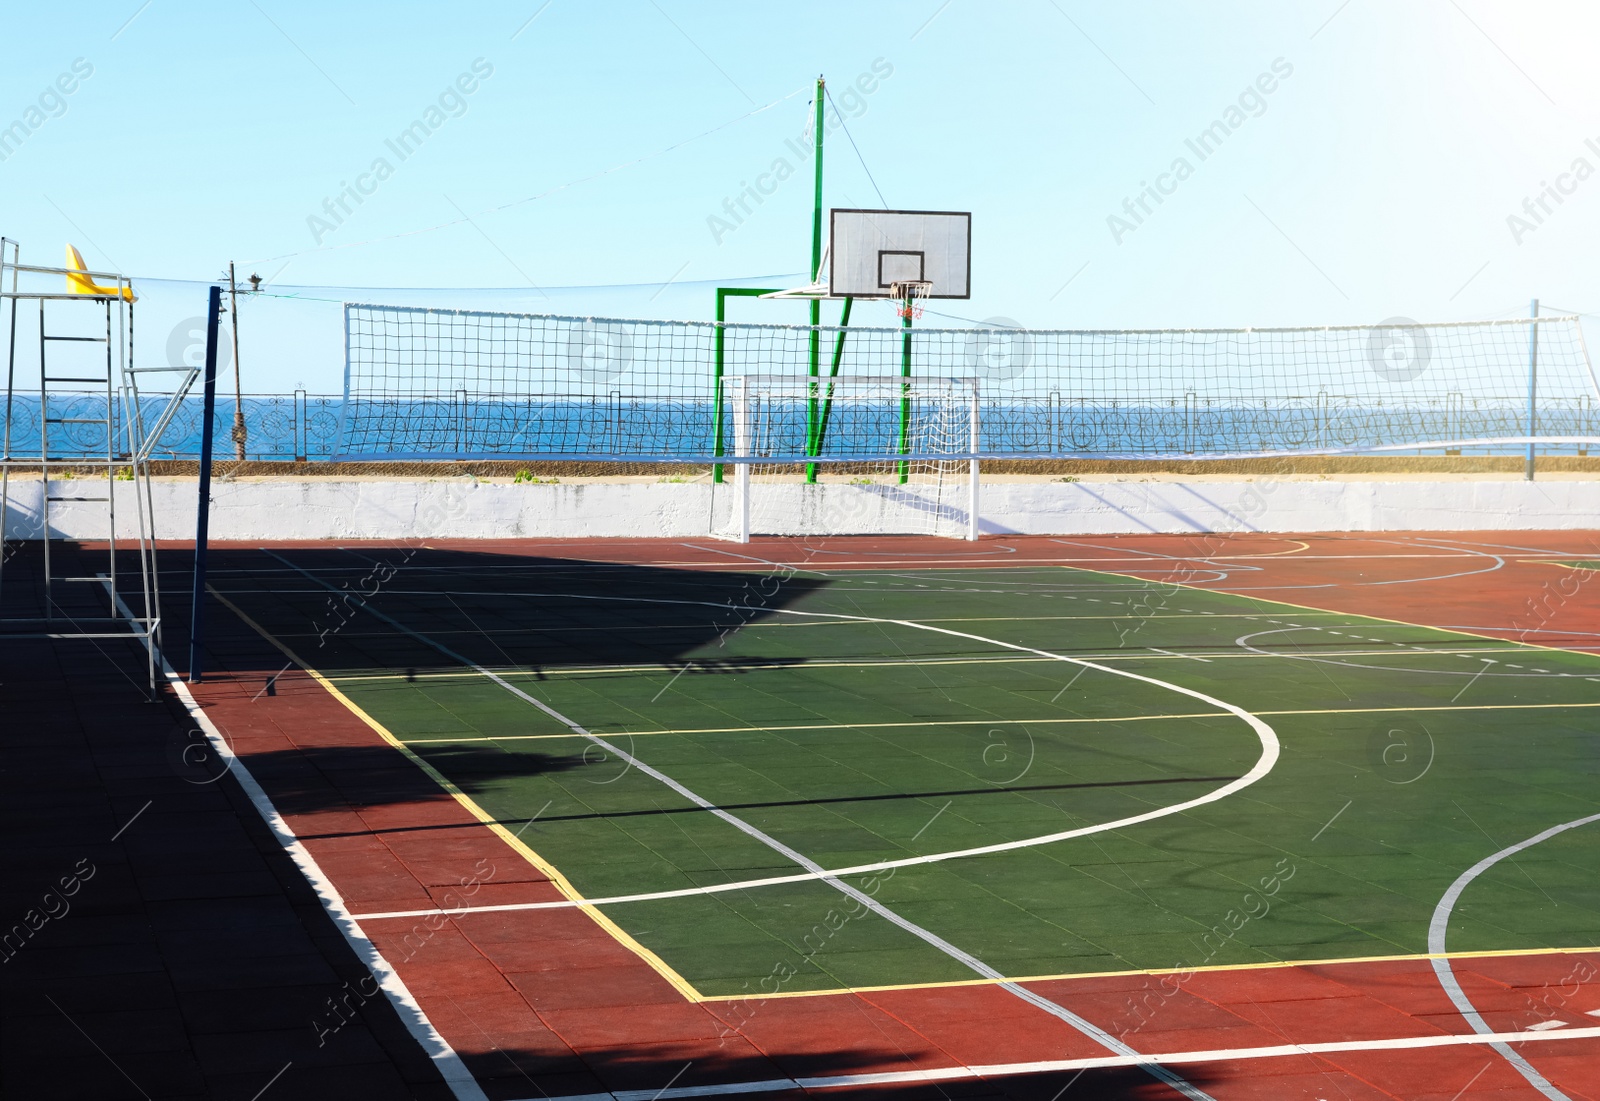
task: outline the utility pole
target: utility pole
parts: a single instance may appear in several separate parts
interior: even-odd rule
[[[230,261],[228,272],[229,284],[234,373],[235,377],[236,405],[234,420],[231,435],[235,445],[236,459],[241,462],[246,458],[247,429],[242,408],[242,395],[239,354],[237,293],[234,262]]]

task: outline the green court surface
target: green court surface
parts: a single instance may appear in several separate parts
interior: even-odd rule
[[[593,898],[677,891],[805,873],[774,841],[828,870],[900,861],[893,869],[843,877],[877,904],[1009,977],[1427,953],[1433,908],[1465,868],[1551,825],[1590,814],[1599,770],[1600,658],[1069,568],[809,572],[790,577],[624,566],[403,570],[340,620],[329,619],[329,591],[364,571],[324,555],[310,577],[273,562],[221,582],[218,589]],[[607,905],[604,913],[707,996],[742,994],[779,968],[790,992],[973,979],[971,966],[823,881],[810,880]],[[1577,830],[1496,866],[1473,883],[1448,924],[1451,952],[1592,946],[1600,918],[1593,838]],[[1271,741],[1280,753],[1270,772],[1227,796],[1123,828],[924,864],[915,859],[1078,830],[1202,799],[1256,769]],[[664,777],[723,811],[722,818],[666,783]]]

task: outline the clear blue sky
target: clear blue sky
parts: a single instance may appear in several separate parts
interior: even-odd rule
[[[974,298],[950,312],[1045,327],[1164,327],[1375,322],[1398,314],[1426,320],[1514,314],[1536,295],[1562,308],[1600,310],[1592,251],[1600,225],[1600,10],[1589,4],[1449,0],[1114,4],[1027,0],[776,5],[637,0],[455,4],[117,2],[15,7],[6,16],[11,62],[0,77],[0,124],[41,108],[0,164],[0,233],[23,241],[24,260],[54,263],[70,240],[94,263],[148,278],[209,280],[232,259],[284,286],[511,289],[481,301],[516,308],[709,317],[714,282],[804,269],[809,254],[810,175],[788,144],[805,130],[811,80],[825,73],[837,95],[877,64],[893,72],[849,105],[848,128],[888,205],[973,211]],[[332,390],[339,356],[319,322],[297,347],[244,317],[255,390],[302,382]],[[827,149],[827,206],[877,206],[877,192],[845,136],[836,130]],[[798,172],[719,242],[707,219],[780,157]],[[307,222],[381,157],[394,171],[330,230]],[[151,284],[152,340],[189,309],[190,289]],[[388,144],[450,90],[432,133],[402,160]],[[1130,230],[1107,221],[1158,181],[1171,192]],[[1233,106],[1237,123],[1202,161],[1188,145]],[[1535,223],[1523,206],[1547,182],[1570,191]],[[551,290],[593,284],[656,284],[640,292]],[[79,59],[93,74],[50,93]],[[1598,174],[1562,177],[1582,157]],[[456,87],[476,61],[491,74]],[[1192,171],[1161,178],[1182,157]]]

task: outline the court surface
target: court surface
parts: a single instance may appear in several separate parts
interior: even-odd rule
[[[628,1101],[805,1091],[1059,1098],[1600,1098],[1600,621],[1592,534],[1397,534],[1377,536],[1184,536],[707,542],[499,542],[222,548],[213,562],[213,661],[225,671],[193,690],[239,772],[378,976],[463,1098],[617,1096]]]

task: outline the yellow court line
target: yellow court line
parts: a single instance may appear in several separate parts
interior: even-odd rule
[[[1261,554],[1230,556],[1217,556],[1221,559],[1227,561],[1274,557],[1298,554],[1310,549],[1310,544],[1302,540],[1289,540],[1300,545],[1296,547],[1281,551]]]
[[[318,684],[385,741],[418,767],[469,812],[510,847],[547,877],[569,901],[584,902],[584,897],[559,870],[525,843],[440,772],[413,751],[331,682],[209,584],[206,589],[252,629],[302,669]],[[656,954],[640,943],[596,907],[584,905],[578,907],[607,933],[658,973],[691,1002],[705,1000],[698,990]]]
[[[1555,566],[1580,572],[1600,572],[1600,568],[1581,565],[1574,561],[1554,559],[1518,559],[1519,564]],[[1582,554],[1575,557],[1583,558]]]
[[[1566,947],[1560,948],[1492,950],[1355,957],[1153,969],[1140,969],[946,981],[787,991],[759,994],[760,999],[817,997],[892,991],[925,990],[992,985],[1003,983],[1031,983],[1115,977],[1156,976],[1387,962],[1425,961],[1437,959],[1460,960],[1600,952],[1600,947]],[[731,1002],[751,999],[751,994],[708,996],[706,1002]]]
[[[1237,599],[1278,605],[1316,614],[1331,614],[1378,623],[1391,624],[1503,643],[1510,642],[1518,649],[1532,649],[1590,657],[1595,656],[1584,651],[1545,645],[1541,643],[1507,639],[1500,636],[1456,628],[1447,628],[1404,620],[1361,613],[1335,611],[1272,598],[1256,597],[1222,588],[1209,588],[1177,581],[1161,581],[1161,585],[1168,585],[1199,593],[1228,596]],[[1085,570],[1072,566],[1060,566],[1061,569],[1084,573],[1100,573],[1148,584],[1150,579],[1112,570]]]
[[[743,733],[757,734],[833,730],[866,730],[890,728],[919,728],[948,726],[1088,724],[1173,719],[1197,719],[1230,716],[1230,712],[1214,712],[1153,715],[1030,719],[945,720],[917,722],[826,724],[773,727],[746,727],[679,729],[654,729],[604,732],[605,737],[624,737]],[[1367,708],[1253,710],[1252,714],[1263,717],[1394,713],[1399,712],[1462,712],[1600,708],[1600,701],[1563,703],[1459,705],[1403,705]],[[580,738],[575,733],[487,737],[411,738],[406,745],[479,743]]]

